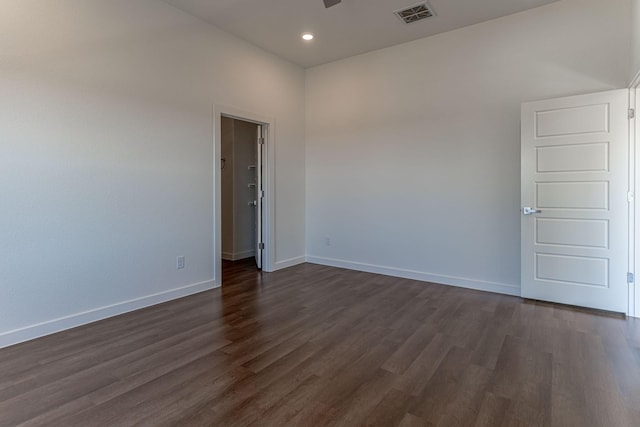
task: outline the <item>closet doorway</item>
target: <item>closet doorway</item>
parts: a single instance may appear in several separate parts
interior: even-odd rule
[[[263,239],[262,215],[264,194],[263,185],[264,125],[229,116],[221,115],[221,141],[220,150],[221,186],[221,254],[223,260],[235,261],[253,258],[257,269],[262,269],[264,244]]]

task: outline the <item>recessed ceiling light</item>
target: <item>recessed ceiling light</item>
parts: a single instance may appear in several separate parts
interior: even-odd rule
[[[313,39],[314,37],[314,35],[310,33],[304,33],[303,35],[302,33],[302,37],[305,41],[309,41]]]

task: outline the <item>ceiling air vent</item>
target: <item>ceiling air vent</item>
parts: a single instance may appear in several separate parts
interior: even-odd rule
[[[419,3],[404,9],[393,12],[405,23],[408,24],[426,19],[435,16],[435,14],[429,5],[425,2]]]

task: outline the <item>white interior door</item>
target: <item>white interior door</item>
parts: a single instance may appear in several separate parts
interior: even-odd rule
[[[264,195],[262,175],[263,175],[263,166],[264,132],[263,125],[258,125],[257,130],[256,159],[256,170],[255,168],[256,181],[255,208],[256,206],[255,219],[255,230],[256,234],[255,239],[256,244],[255,257],[256,265],[258,269],[262,269],[262,261],[264,246],[262,228],[262,216]]]
[[[521,169],[521,259],[522,265],[521,289],[522,297],[620,312],[627,312],[628,230],[628,90],[612,91],[522,104]]]

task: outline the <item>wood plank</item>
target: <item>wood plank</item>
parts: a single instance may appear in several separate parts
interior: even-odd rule
[[[251,261],[225,262],[221,288],[144,309],[0,350],[0,426],[30,425],[99,426],[157,425],[300,426],[375,425],[426,426],[472,425],[479,426],[626,426],[640,423],[640,322],[606,313],[463,289],[317,265],[304,264],[273,273],[257,272]]]

